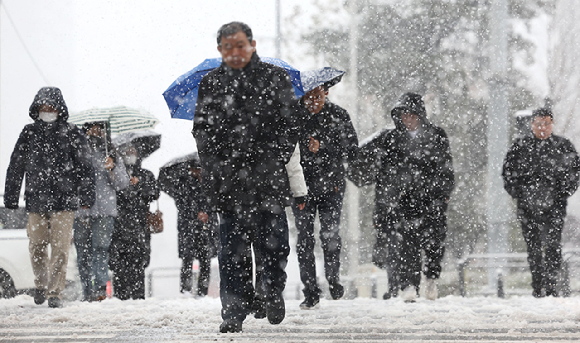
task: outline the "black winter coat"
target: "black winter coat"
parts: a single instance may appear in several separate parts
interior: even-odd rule
[[[426,118],[422,118],[421,128],[416,137],[412,138],[399,121],[395,120],[397,128],[383,134],[381,138],[380,165],[377,174],[375,204],[375,215],[383,217],[394,211],[407,217],[417,217],[425,214],[435,202],[445,205],[454,187],[454,174],[448,138],[444,130],[428,122]]]
[[[358,138],[347,111],[327,99],[324,106],[318,114],[312,114],[305,109],[301,112],[307,117],[299,142],[301,161],[309,195],[318,196],[344,188],[346,171],[343,163],[353,161],[357,158],[358,148]],[[320,147],[317,153],[313,153],[309,149],[310,136],[320,142]]]
[[[73,124],[67,123],[68,111],[58,88],[50,87],[45,87],[38,92],[29,111],[29,116],[36,122],[25,126],[20,135],[13,152],[7,172],[4,199],[4,203],[7,208],[14,209],[18,208],[19,196],[23,179],[26,174],[25,190],[26,210],[33,213],[41,213],[55,211],[76,211],[79,206],[88,207],[93,206],[95,199],[95,186],[93,169],[88,158],[88,147],[86,139],[82,131]],[[38,111],[41,104],[49,104],[58,109],[59,113],[58,119],[52,123],[45,123],[38,118]]]
[[[295,118],[298,104],[288,74],[282,68],[261,62],[255,52],[249,64],[241,70],[232,70],[225,63],[205,76],[200,82],[193,129],[192,133],[195,138],[202,166],[204,187],[210,199],[211,211],[235,212],[247,208],[281,213],[290,203],[291,194],[285,165],[289,160],[297,141]]]
[[[115,220],[115,225],[110,250],[111,254],[110,263],[112,269],[115,270],[115,264],[120,256],[127,254],[138,254],[144,257],[144,263],[148,264],[150,252],[150,234],[147,229],[147,215],[149,212],[149,204],[159,198],[159,189],[153,173],[148,170],[142,168],[138,165],[132,166],[127,165],[127,170],[131,176],[137,177],[140,181],[135,185],[132,184],[124,189],[117,191],[117,208],[118,214]]]
[[[159,183],[161,190],[165,192],[173,198],[178,211],[178,219],[177,223],[178,233],[178,250],[180,258],[187,258],[191,256],[196,252],[203,249],[208,249],[209,239],[210,234],[209,230],[203,228],[203,222],[197,218],[199,212],[207,212],[207,198],[204,193],[200,180],[190,174],[188,166],[184,164],[179,165],[170,167],[168,172],[161,171],[159,177]]]
[[[504,180],[504,188],[513,198],[518,200],[518,207],[533,213],[555,209],[565,209],[568,197],[578,189],[580,165],[578,154],[570,141],[560,136],[552,135],[545,140],[541,140],[532,135],[517,139],[512,145],[508,152],[504,161],[502,176]]]

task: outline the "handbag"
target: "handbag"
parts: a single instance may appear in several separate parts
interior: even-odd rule
[[[147,215],[147,224],[148,232],[152,234],[159,233],[163,232],[164,227],[163,222],[162,213],[159,209],[159,204],[157,200],[157,210],[154,212],[148,212]]]

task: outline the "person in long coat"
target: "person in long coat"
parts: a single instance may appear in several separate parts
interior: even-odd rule
[[[220,295],[222,302],[222,319],[221,332],[238,332],[242,330],[242,323],[251,309],[254,296],[251,261],[246,258],[251,247],[251,233],[255,232],[255,242],[261,254],[264,267],[263,281],[266,291],[266,308],[268,321],[273,324],[279,324],[285,317],[285,305],[282,293],[286,283],[285,269],[289,252],[288,237],[288,226],[284,208],[290,204],[291,198],[288,176],[285,168],[295,147],[297,128],[292,123],[292,117],[297,111],[297,102],[288,74],[284,69],[262,62],[257,55],[251,29],[245,23],[233,22],[222,26],[218,32],[218,49],[222,56],[223,64],[206,75],[200,82],[195,114],[193,131],[202,165],[203,175],[202,180],[206,192],[209,196],[211,212],[218,212],[220,216],[220,236],[221,248],[218,257],[220,265]]]
[[[165,192],[173,198],[178,211],[178,254],[182,262],[180,277],[180,293],[191,292],[193,275],[192,264],[196,258],[199,262],[199,271],[197,287],[197,296],[205,296],[208,292],[212,255],[215,251],[213,230],[200,219],[207,215],[207,198],[201,186],[201,166],[198,160],[193,159],[160,171],[159,180],[160,189]]]
[[[561,237],[566,213],[567,199],[578,189],[580,165],[578,154],[572,143],[566,138],[552,134],[553,115],[550,109],[541,108],[533,111],[531,124],[532,134],[517,138],[509,150],[504,161],[503,172],[504,188],[517,202],[517,214],[527,246],[528,260],[532,277],[533,297],[558,296],[557,282],[562,260]]]
[[[88,158],[88,146],[84,134],[73,124],[67,123],[68,109],[59,88],[53,87],[44,87],[38,91],[29,110],[29,115],[35,122],[25,126],[20,135],[13,151],[7,172],[4,196],[4,206],[9,209],[18,209],[22,183],[25,176],[25,190],[26,210],[29,214],[27,232],[30,240],[29,247],[30,257],[35,280],[34,302],[40,306],[48,298],[48,304],[50,308],[62,307],[62,293],[65,287],[67,262],[73,232],[74,212],[80,207],[89,208],[95,203],[95,181],[92,166]],[[49,244],[51,253],[49,259],[48,250]]]
[[[391,115],[396,127],[381,136],[380,166],[377,174],[374,219],[378,241],[386,245],[389,257],[388,267],[390,290],[383,298],[388,298],[397,294],[399,287],[403,292],[402,297],[407,301],[414,301],[418,295],[421,277],[421,250],[425,251],[425,266],[423,270],[427,280],[426,295],[427,299],[435,299],[438,295],[435,280],[439,278],[445,249],[444,243],[447,229],[446,213],[448,201],[454,186],[454,174],[449,143],[446,133],[443,129],[434,125],[427,119],[425,107],[422,97],[414,92],[402,95],[392,110]]]
[[[130,186],[117,192],[117,208],[118,214],[110,248],[110,267],[113,272],[113,283],[114,295],[121,300],[134,299],[145,299],[145,268],[149,265],[151,250],[150,244],[151,234],[148,230],[147,219],[150,203],[159,198],[159,190],[156,179],[152,172],[141,167],[141,160],[134,147],[130,146],[121,152],[130,178]]]

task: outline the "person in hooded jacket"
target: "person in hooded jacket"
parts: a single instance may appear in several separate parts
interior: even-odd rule
[[[94,205],[89,209],[80,209],[75,213],[74,232],[74,240],[77,252],[77,262],[82,289],[82,301],[101,301],[107,298],[106,286],[109,280],[108,271],[109,257],[108,253],[117,213],[116,192],[129,186],[129,179],[123,161],[117,158],[111,143],[111,135],[106,122],[84,123],[83,128],[89,143],[89,155],[95,175],[96,200]]]
[[[426,298],[433,300],[437,298],[437,286],[435,280],[439,278],[445,249],[444,242],[447,230],[446,213],[448,201],[454,186],[454,174],[448,138],[444,130],[428,121],[422,96],[414,93],[406,93],[401,96],[392,110],[391,115],[396,128],[383,134],[380,152],[380,166],[377,174],[374,217],[374,223],[377,234],[377,240],[387,245],[388,256],[389,290],[384,296],[385,299],[396,296],[399,288],[403,291],[402,298],[406,301],[413,302],[418,295],[421,277],[421,250],[425,251],[425,263],[423,272],[426,277]]]
[[[344,296],[344,288],[340,282],[340,256],[342,244],[339,233],[340,219],[346,184],[345,180],[346,170],[343,163],[356,159],[358,152],[358,138],[347,111],[327,99],[329,84],[324,84],[307,91],[301,100],[303,116],[307,118],[299,141],[301,161],[308,192],[305,208],[301,212],[295,205],[293,208],[298,232],[297,249],[301,280],[304,286],[303,292],[305,299],[300,305],[300,309],[312,309],[318,306],[321,291],[317,282],[314,249],[315,243],[314,230],[315,215],[318,211],[320,222],[320,237],[324,258],[325,277],[328,282],[331,297],[336,300]]]
[[[59,88],[53,87],[44,87],[38,91],[29,110],[29,115],[35,122],[25,126],[19,137],[12,155],[7,172],[4,196],[4,204],[6,208],[17,209],[23,179],[26,175],[25,194],[26,210],[29,214],[27,228],[30,256],[36,287],[34,298],[35,303],[41,305],[48,297],[48,305],[52,308],[62,307],[62,293],[65,287],[67,263],[72,236],[75,211],[80,207],[89,208],[95,203],[95,183],[93,169],[89,159],[88,146],[84,134],[73,124],[67,123],[68,109]],[[49,259],[48,252],[49,244],[51,253]]]
[[[138,150],[134,147],[129,145],[120,152],[125,164],[130,180],[130,186],[117,191],[117,207],[118,215],[116,219],[110,249],[110,258],[109,265],[113,273],[113,282],[114,296],[122,300],[135,299],[145,299],[145,268],[149,265],[151,250],[150,244],[151,234],[148,230],[147,215],[149,211],[150,203],[159,198],[159,189],[156,179],[152,172],[141,167],[142,160],[138,155]]]
[[[504,161],[502,176],[505,190],[517,201],[517,214],[527,247],[528,257],[532,279],[533,297],[551,296],[558,296],[557,283],[562,260],[561,237],[566,213],[567,199],[578,189],[580,166],[579,157],[572,143],[566,138],[552,134],[553,115],[550,109],[542,108],[533,111],[531,124],[532,134],[518,138],[511,146]]]
[[[251,29],[245,23],[233,22],[224,25],[219,29],[217,37],[218,49],[222,56],[222,65],[207,74],[200,82],[192,134],[196,141],[203,171],[202,183],[210,202],[210,212],[218,212],[220,217],[220,251],[218,255],[220,272],[220,295],[222,303],[222,317],[221,332],[240,332],[245,318],[251,310],[254,293],[251,277],[252,272],[251,259],[247,258],[252,242],[252,234],[257,248],[261,254],[264,267],[262,280],[266,293],[266,306],[267,318],[271,324],[279,324],[285,318],[285,305],[282,293],[285,287],[287,258],[289,253],[288,236],[288,225],[284,208],[292,203],[286,166],[296,145],[297,126],[292,119],[297,110],[297,101],[287,72],[282,68],[262,62],[256,53],[256,42],[253,38]]]
[[[192,264],[196,258],[199,262],[199,271],[197,289],[197,296],[206,296],[208,292],[211,264],[211,255],[216,249],[212,246],[214,242],[213,231],[206,226],[202,220],[208,216],[206,207],[208,202],[201,186],[201,167],[198,160],[194,159],[178,165],[166,172],[160,171],[159,182],[161,189],[173,198],[178,211],[178,253],[182,263],[180,278],[180,293],[191,292],[193,275]]]

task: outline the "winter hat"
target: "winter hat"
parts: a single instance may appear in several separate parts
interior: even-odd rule
[[[42,105],[49,105],[57,110],[61,119],[68,120],[68,109],[65,102],[60,89],[56,87],[44,87],[39,90],[34,99],[29,109],[29,116],[34,120],[38,119],[39,110]]]
[[[531,120],[533,121],[535,117],[551,117],[549,118],[553,120],[553,114],[551,110],[547,108],[540,108],[532,111],[532,116]]]

